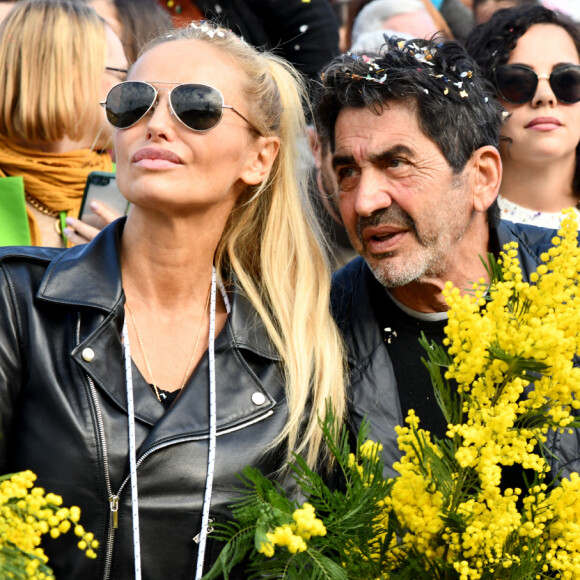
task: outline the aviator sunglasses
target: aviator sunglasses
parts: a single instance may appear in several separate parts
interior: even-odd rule
[[[568,64],[557,67],[548,75],[539,75],[532,69],[524,65],[504,65],[496,67],[493,72],[495,84],[501,97],[509,103],[518,104],[527,103],[533,99],[540,79],[548,79],[551,88],[557,99],[563,103],[571,104],[580,101],[580,65]]]
[[[216,89],[210,86],[202,84],[185,84],[159,82],[158,84],[171,84],[176,85],[169,89],[158,89],[150,83],[141,81],[127,81],[116,85],[108,93],[105,101],[100,103],[105,108],[107,119],[112,126],[119,129],[125,129],[134,125],[156,106],[159,91],[167,91],[170,111],[182,124],[194,131],[201,132],[208,131],[214,128],[220,123],[224,109],[230,109],[245,121],[258,135],[259,132],[250,121],[232,106],[225,105],[222,94]]]

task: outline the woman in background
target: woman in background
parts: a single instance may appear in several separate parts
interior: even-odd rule
[[[125,78],[127,62],[119,39],[90,6],[70,0],[24,0],[16,3],[0,27],[0,85],[3,89],[0,99],[0,177],[23,177],[30,241],[32,245],[61,246],[66,244],[63,228],[67,216],[77,217],[87,177],[91,171],[112,171],[112,160],[105,148],[111,139],[100,104],[109,88]]]
[[[237,476],[247,464],[293,488],[283,467],[296,451],[313,467],[330,465],[318,421],[331,401],[336,417],[343,418],[345,407],[341,340],[329,312],[329,275],[306,194],[306,174],[298,162],[306,128],[302,105],[304,90],[295,71],[284,60],[257,51],[227,30],[205,24],[182,29],[147,46],[128,75],[128,81],[112,88],[106,99],[107,118],[116,128],[114,138],[119,189],[133,206],[128,216],[106,227],[90,244],[65,251],[29,249],[0,253],[0,345],[0,431],[0,473],[32,468],[42,486],[81,508],[83,526],[94,533],[101,546],[95,562],[77,550],[74,535],[46,548],[58,580],[133,579],[138,568],[146,579],[201,578],[222,547],[209,534],[211,521],[227,522],[240,482]]]
[[[172,23],[170,15],[160,6],[156,0],[84,0],[89,3],[106,22],[111,26],[122,42],[126,57],[131,64],[135,61],[142,46],[153,39],[172,30]]]
[[[580,33],[577,25],[564,16],[541,6],[524,7],[497,11],[487,23],[476,28],[467,41],[467,48],[477,61],[483,72],[495,85],[499,100],[509,114],[504,125],[500,147],[503,166],[503,176],[498,201],[502,217],[511,221],[558,229],[561,219],[561,210],[571,206],[580,209],[580,161],[578,156],[580,139]]]

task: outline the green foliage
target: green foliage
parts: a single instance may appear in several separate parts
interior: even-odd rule
[[[329,449],[336,459],[336,469],[343,485],[343,490],[332,489],[319,474],[312,470],[300,456],[296,456],[292,467],[293,477],[300,492],[314,508],[318,517],[323,517],[327,533],[323,536],[314,536],[307,541],[307,551],[294,553],[277,545],[274,556],[268,558],[259,552],[261,545],[268,542],[266,534],[279,526],[294,523],[293,514],[300,506],[296,500],[290,500],[283,489],[254,469],[245,468],[241,478],[244,489],[242,497],[232,506],[234,518],[230,524],[216,526],[215,537],[227,542],[212,570],[203,578],[209,580],[222,577],[227,578],[237,564],[245,560],[247,578],[276,578],[326,580],[379,577],[381,571],[372,557],[371,546],[382,547],[382,542],[376,538],[376,522],[383,512],[378,502],[386,495],[389,485],[382,475],[383,465],[380,456],[366,457],[351,454],[346,429],[339,430],[335,419],[330,411],[322,427]],[[358,435],[357,449],[363,444],[368,429],[364,427]],[[353,461],[362,468],[357,470]]]
[[[1,545],[0,554],[0,578],[11,578],[15,580],[28,580],[30,576],[25,568],[34,560],[37,564],[36,572],[45,574],[47,580],[54,578],[52,571],[40,558],[32,554],[21,549],[9,541]]]
[[[429,360],[421,359],[428,370],[434,387],[435,396],[438,404],[448,424],[455,424],[461,421],[462,415],[462,399],[461,395],[457,393],[457,388],[455,384],[445,378],[445,372],[452,362],[446,350],[435,342],[429,343],[422,331],[419,342],[427,354]]]

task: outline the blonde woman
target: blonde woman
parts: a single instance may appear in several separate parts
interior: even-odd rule
[[[341,341],[329,314],[329,278],[305,192],[298,148],[304,143],[303,88],[291,66],[274,56],[259,53],[230,32],[205,24],[184,29],[145,48],[128,75],[128,81],[111,89],[104,105],[114,127],[118,185],[133,207],[127,219],[117,220],[88,245],[65,251],[6,252],[0,259],[2,292],[0,371],[1,468],[4,472],[28,468],[38,473],[40,484],[82,508],[84,527],[95,532],[101,545],[96,563],[85,558],[70,539],[51,554],[58,579],[132,578],[140,569],[144,578],[185,578],[200,577],[216,557],[220,547],[212,541],[210,521],[226,521],[243,466],[250,465],[285,482],[283,467],[293,452],[302,454],[313,467],[329,465],[318,422],[330,400],[339,418],[345,411]]]
[[[22,177],[26,204],[22,203],[22,221],[29,234],[31,245],[62,246],[66,244],[63,229],[67,216],[77,218],[88,173],[92,171],[113,171],[112,158],[107,152],[101,151],[109,141],[110,131],[101,129],[106,125],[99,103],[113,85],[124,79],[127,63],[120,40],[91,7],[71,0],[24,0],[16,3],[0,27],[0,85],[3,89],[0,98],[0,177]],[[0,191],[10,182],[0,179]],[[0,208],[0,219],[9,220]]]

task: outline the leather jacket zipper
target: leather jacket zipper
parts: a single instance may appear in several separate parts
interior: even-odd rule
[[[107,445],[101,408],[93,379],[87,373],[85,375],[89,384],[91,397],[96,415],[102,459],[105,482],[111,512],[109,530],[107,535],[106,546],[103,580],[109,580],[112,560],[112,551],[114,540],[114,531],[117,527],[118,521],[118,514],[119,498],[113,494],[110,475]],[[80,343],[80,334],[81,318],[80,312],[77,319],[76,337],[77,347]]]
[[[101,408],[95,386],[94,382],[90,376],[86,375],[87,379],[89,383],[91,396],[96,414],[102,457],[104,474],[110,509],[110,521],[109,530],[107,536],[103,580],[108,580],[110,576],[115,530],[118,525],[118,518],[119,496],[113,494],[111,482],[106,439],[104,429],[104,425]]]
[[[108,461],[104,462],[106,473],[107,491],[109,495],[110,508],[112,513],[112,524],[109,528],[109,532],[107,544],[107,551],[105,555],[105,572],[102,580],[109,580],[112,558],[115,530],[118,526],[118,514],[119,504],[124,488],[130,480],[130,474],[125,478],[116,494],[113,494],[110,484],[110,479],[108,471]],[[180,443],[209,439],[207,434],[202,436],[192,436],[179,438],[156,445],[150,449],[137,460],[136,467],[138,468],[142,464],[145,459],[158,450]],[[262,416],[229,429],[219,432],[218,436],[239,430],[261,421],[269,417],[273,414],[272,409]],[[93,400],[97,408],[97,417],[99,421],[99,425],[102,425],[102,414],[100,410],[100,406],[95,392],[95,396]],[[106,444],[104,438],[104,432],[98,431],[102,433],[103,449],[106,453]],[[88,376],[92,388],[94,389],[94,384]],[[210,533],[214,530],[212,526],[207,532]]]
[[[108,455],[101,407],[93,380],[90,376],[86,375],[90,388],[91,396],[95,409],[103,461],[104,474],[111,515],[109,529],[107,537],[103,580],[109,580],[111,570],[115,531],[118,527],[118,513],[120,500],[123,490],[130,479],[129,475],[125,478],[116,494],[113,493],[110,477]],[[137,468],[141,465],[146,458],[158,450],[176,444],[207,439],[208,435],[178,438],[155,446],[150,449],[137,460]],[[270,411],[257,418],[232,428],[221,431],[218,436],[239,430],[261,421],[271,416],[274,411]]]

